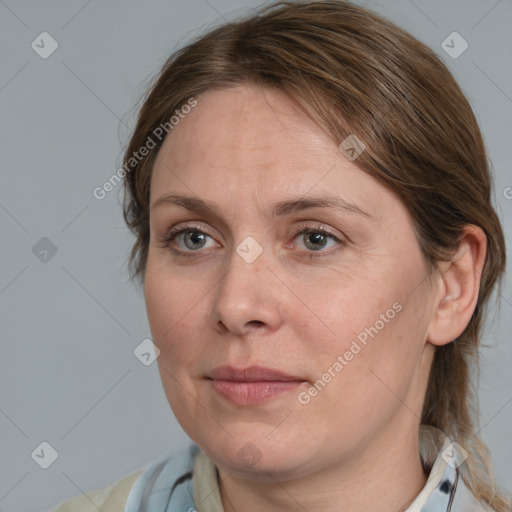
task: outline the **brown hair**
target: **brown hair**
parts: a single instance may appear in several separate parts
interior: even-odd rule
[[[452,75],[432,50],[407,33],[379,15],[345,1],[318,1],[314,2],[276,2],[243,19],[222,25],[177,51],[167,61],[144,97],[135,129],[124,156],[125,182],[123,212],[126,223],[137,237],[128,260],[131,277],[144,280],[149,241],[150,174],[163,137],[144,159],[134,162],[133,155],[152,138],[156,127],[165,125],[178,108],[208,89],[251,83],[283,92],[339,143],[352,133],[365,143],[367,149],[357,158],[356,165],[396,192],[411,213],[419,243],[430,269],[436,270],[438,261],[448,260],[456,247],[464,225],[473,224],[482,228],[487,237],[487,255],[481,278],[478,302],[467,328],[454,342],[436,349],[420,423],[438,428],[468,451],[470,457],[460,468],[463,479],[477,498],[499,512],[511,510],[509,501],[497,491],[487,450],[475,431],[476,395],[470,376],[472,365],[477,365],[480,334],[488,300],[496,284],[501,288],[506,259],[504,238],[500,223],[491,203],[492,184],[483,140],[472,109]]]

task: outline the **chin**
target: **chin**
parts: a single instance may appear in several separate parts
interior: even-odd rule
[[[287,439],[271,440],[267,437],[268,429],[264,429],[266,433],[259,436],[247,434],[230,437],[228,433],[220,439],[202,439],[195,441],[214,463],[227,471],[236,475],[262,481],[273,481],[277,478],[284,481],[299,477],[313,470],[311,462],[315,459],[314,453],[310,453],[310,449],[298,440]]]

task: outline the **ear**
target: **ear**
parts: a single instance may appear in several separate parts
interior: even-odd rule
[[[485,233],[480,227],[473,225],[465,225],[458,247],[450,262],[442,262],[438,279],[438,292],[435,298],[432,317],[427,334],[427,341],[433,345],[438,346],[447,344],[455,340],[466,328],[471,318],[477,303],[478,299],[481,276],[485,261],[487,249],[487,239]]]

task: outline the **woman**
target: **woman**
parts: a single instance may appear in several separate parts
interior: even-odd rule
[[[125,199],[123,216],[136,237],[130,260],[132,276],[141,280],[164,389],[173,413],[194,444],[173,457],[166,457],[96,493],[63,503],[56,511],[79,510],[228,512],[272,510],[472,512],[512,510],[510,499],[496,490],[488,454],[476,430],[470,371],[475,362],[488,298],[505,270],[505,246],[501,226],[490,202],[491,184],[483,141],[472,110],[452,76],[430,49],[386,20],[346,1],[284,2],[268,6],[255,16],[219,27],[171,56],[147,95],[124,158]]]

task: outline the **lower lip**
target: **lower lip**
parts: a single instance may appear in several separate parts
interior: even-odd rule
[[[264,402],[274,397],[291,391],[297,388],[303,382],[295,381],[270,381],[248,382],[240,382],[221,380],[211,380],[212,386],[217,393],[229,401],[239,405],[250,405]]]

